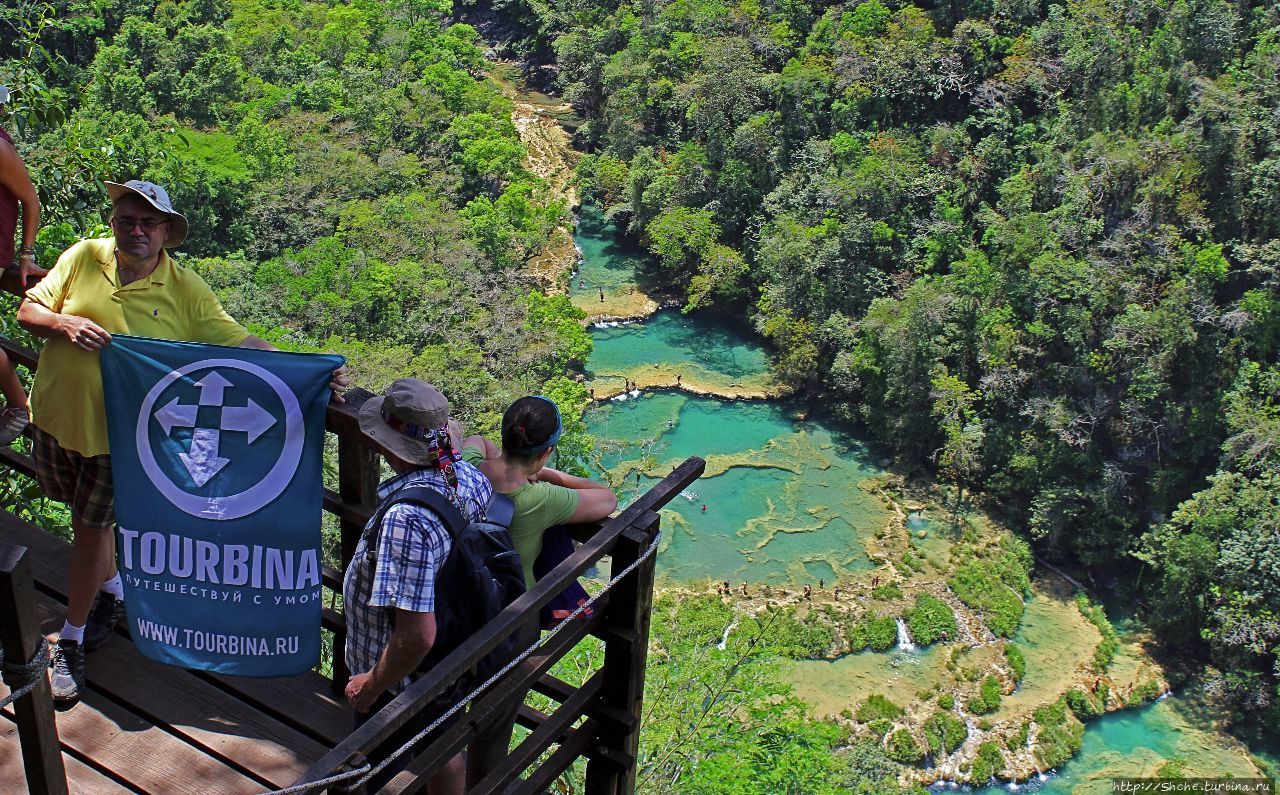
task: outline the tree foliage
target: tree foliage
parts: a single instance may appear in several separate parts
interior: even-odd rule
[[[938,598],[926,593],[917,595],[915,606],[905,619],[912,639],[920,646],[927,646],[941,639],[947,639],[955,636],[957,629],[955,618],[951,608]]]
[[[1280,316],[1280,10],[1264,0],[1146,0],[1142,2],[800,2],[765,4],[744,0],[702,0],[654,5],[628,0],[591,8],[553,0],[525,4],[529,52],[555,53],[565,94],[587,118],[579,132],[588,192],[660,256],[689,305],[748,315],[773,348],[776,372],[833,415],[862,425],[907,467],[923,466],[990,500],[1048,557],[1130,574],[1135,549],[1147,565],[1140,582],[1170,640],[1206,653],[1244,679],[1227,686],[1254,705],[1277,684],[1271,639],[1276,594],[1257,582],[1268,577],[1267,559],[1249,573],[1236,562],[1267,537],[1274,422],[1258,380],[1278,366]],[[985,593],[999,626],[1010,626],[1018,583],[1008,595],[969,577],[970,594]]]
[[[472,429],[493,433],[506,403],[522,394],[554,392],[576,416],[586,398],[563,384],[590,355],[590,341],[568,300],[538,294],[519,270],[567,210],[524,165],[524,150],[511,120],[512,104],[484,74],[484,46],[474,28],[454,22],[451,2],[270,2],[266,0],[129,0],[24,2],[0,12],[0,78],[14,90],[4,123],[14,132],[45,207],[39,257],[47,266],[70,241],[98,230],[106,204],[102,180],[148,179],[166,186],[176,206],[190,218],[191,234],[178,253],[211,283],[233,315],[284,348],[344,352],[359,385],[378,391],[397,376],[418,376],[441,386]],[[590,442],[581,423],[571,424],[562,446],[562,465],[585,464]]]

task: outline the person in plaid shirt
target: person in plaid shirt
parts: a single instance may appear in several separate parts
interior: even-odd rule
[[[377,535],[376,564],[367,561],[365,537],[359,543],[344,578],[344,601],[347,619],[346,662],[352,674],[344,692],[355,712],[358,727],[408,685],[411,677],[431,649],[435,639],[436,575],[448,556],[451,543],[449,532],[433,512],[416,505],[398,503],[387,511]],[[455,453],[460,434],[456,422],[450,421],[448,401],[435,387],[414,378],[395,381],[382,396],[370,399],[361,408],[359,418],[362,432],[382,453],[397,475],[381,484],[377,493],[382,501],[406,487],[427,486],[447,495],[468,522],[481,520],[493,494],[487,478]],[[427,786],[432,795],[464,792],[465,758],[460,752],[433,777]],[[422,730],[450,705],[427,707],[384,745],[391,751]],[[406,754],[380,776],[387,781],[412,757]],[[370,782],[371,792],[385,782]]]

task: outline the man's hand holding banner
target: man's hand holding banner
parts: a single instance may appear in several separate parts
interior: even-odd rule
[[[115,335],[101,356],[114,478],[119,566],[125,586],[129,629],[138,648],[150,658],[183,667],[254,676],[291,675],[313,668],[319,658],[321,598],[320,529],[323,493],[321,475],[324,423],[332,372],[344,363],[340,356],[273,352]]]

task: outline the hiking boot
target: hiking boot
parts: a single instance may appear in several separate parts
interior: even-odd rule
[[[0,410],[0,445],[7,446],[20,436],[29,424],[29,412],[25,409],[14,407],[5,407]]]
[[[50,680],[53,701],[64,703],[74,702],[79,699],[85,683],[85,653],[82,645],[72,640],[59,640],[53,651]]]
[[[89,614],[84,631],[84,648],[86,652],[93,652],[105,645],[111,639],[115,627],[125,615],[125,603],[108,592],[101,591],[97,596]]]

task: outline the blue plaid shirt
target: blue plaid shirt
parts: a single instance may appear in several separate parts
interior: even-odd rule
[[[399,504],[386,511],[379,537],[376,567],[366,561],[366,542],[362,536],[344,578],[344,607],[347,624],[345,657],[352,674],[370,672],[391,640],[393,608],[422,613],[435,611],[435,575],[447,558],[451,544],[449,533],[433,512],[415,505]],[[479,470],[463,461],[454,464],[458,482],[457,504],[468,523],[482,518],[492,496],[492,485]],[[378,487],[379,501],[400,489],[415,486],[428,486],[448,495],[443,475],[435,469],[421,469],[389,479]],[[409,684],[407,676],[388,692],[397,693]]]

